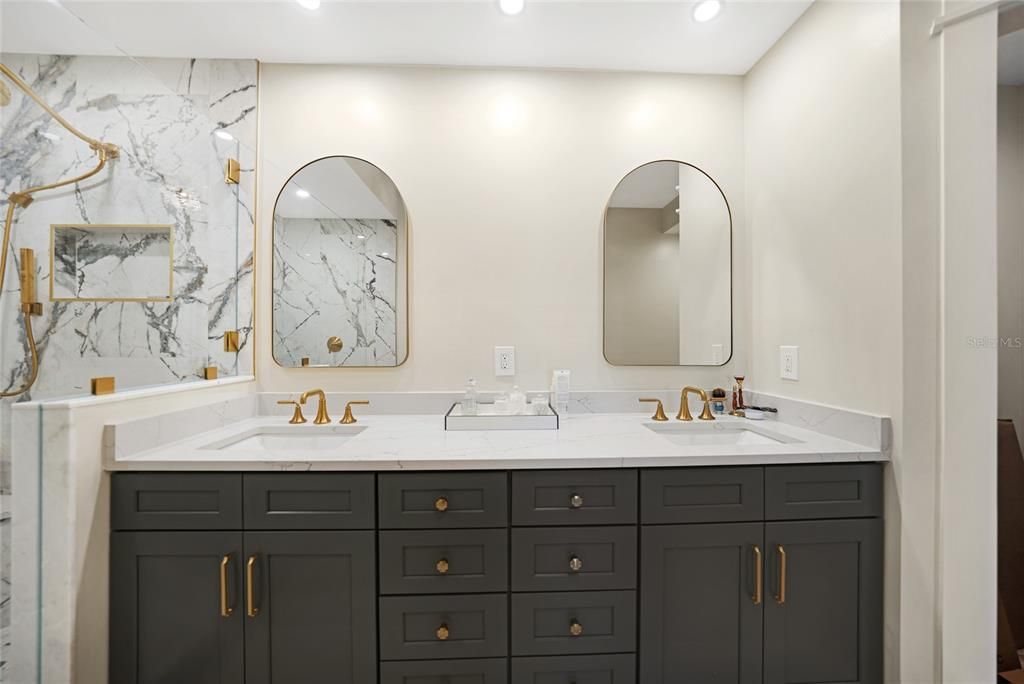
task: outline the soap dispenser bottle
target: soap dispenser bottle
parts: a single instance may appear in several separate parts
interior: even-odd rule
[[[466,384],[464,396],[461,405],[461,411],[463,415],[476,415],[478,411],[478,396],[475,379],[469,378]]]

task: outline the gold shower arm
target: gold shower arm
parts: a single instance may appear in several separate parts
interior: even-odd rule
[[[0,246],[0,295],[3,292],[15,210],[17,208],[25,209],[33,200],[32,194],[78,183],[99,173],[105,166],[109,160],[117,157],[120,151],[116,145],[100,141],[84,134],[76,128],[38,96],[27,83],[5,65],[0,62],[0,74],[5,76],[71,134],[83,141],[97,154],[98,162],[94,168],[75,177],[33,187],[17,192],[13,192],[10,196],[3,228],[3,237]],[[38,377],[40,361],[31,319],[32,315],[38,315],[42,312],[38,304],[34,304],[35,308],[23,308],[22,318],[30,354],[30,366],[28,376],[22,386],[17,389],[9,391],[0,391],[0,398],[11,397],[25,393],[32,387]]]
[[[63,127],[72,134],[88,144],[94,150],[98,152],[106,151],[106,158],[116,158],[118,154],[118,147],[110,143],[105,143],[84,134],[76,128],[38,96],[27,83],[22,80],[16,73],[5,65],[0,62],[0,72],[15,84],[19,89],[33,100]]]

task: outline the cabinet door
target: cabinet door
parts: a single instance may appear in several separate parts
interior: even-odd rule
[[[374,532],[277,531],[245,533],[246,585],[245,624],[246,684],[363,684],[376,681],[376,641]]]
[[[242,684],[244,679],[243,618],[241,603],[241,532],[152,532],[116,532],[111,535],[110,611],[110,683],[115,684],[164,684],[168,682],[187,682],[191,684]]]
[[[770,523],[766,527],[768,597],[765,604],[764,684],[798,683],[873,684],[882,682],[882,519],[857,519]]]
[[[646,684],[676,684],[680,682],[703,682],[753,684],[761,682],[763,597],[758,595],[757,570],[758,550],[764,561],[763,523],[724,523],[646,527],[641,531],[640,681]]]

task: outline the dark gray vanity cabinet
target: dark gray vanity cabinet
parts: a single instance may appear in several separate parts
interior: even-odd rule
[[[642,534],[640,621],[641,625],[640,682],[655,684],[678,682],[682,673],[686,681],[755,684],[762,679],[763,593],[758,595],[758,563],[763,554],[764,525],[760,523],[722,523],[644,527]]]
[[[155,532],[114,532],[111,547],[110,684],[164,684],[168,682],[187,682],[197,684],[240,684],[244,683],[244,618],[239,606],[242,583],[242,536],[240,532],[220,531],[159,531]]]
[[[113,483],[111,557],[110,683],[115,684],[161,684],[183,682],[191,684],[361,684],[377,680],[375,591],[376,587],[373,476],[326,474],[269,475],[261,474],[116,474]],[[315,529],[281,530],[287,518]],[[208,530],[214,522],[233,529]]]
[[[110,682],[118,684],[663,684],[722,682],[741,684],[881,684],[882,678],[882,465],[875,463],[634,469],[341,473],[117,473],[112,484],[111,620]]]
[[[669,684],[683,680],[775,684],[819,683],[876,684],[882,682],[882,527],[881,466],[877,464],[692,469],[642,473],[642,493],[640,637],[640,680],[646,684]],[[729,522],[708,522],[708,507]],[[659,524],[691,520],[693,524]]]

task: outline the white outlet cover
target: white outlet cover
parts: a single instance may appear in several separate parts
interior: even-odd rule
[[[494,346],[494,358],[495,376],[501,377],[508,376],[515,376],[515,346]]]
[[[780,346],[780,377],[785,380],[790,380],[795,381],[799,380],[799,346]]]

